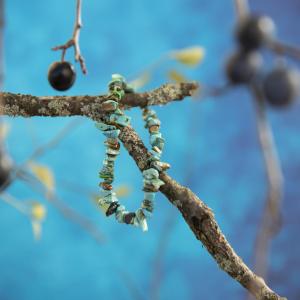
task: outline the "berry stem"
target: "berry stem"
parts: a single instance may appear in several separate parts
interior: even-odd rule
[[[300,49],[294,46],[286,44],[280,41],[275,40],[270,42],[269,46],[271,49],[272,50],[279,55],[286,55],[297,60],[300,60]]]
[[[81,54],[79,39],[80,37],[80,31],[82,27],[82,19],[81,15],[82,7],[82,0],[77,0],[76,9],[76,15],[74,28],[73,33],[71,39],[66,42],[65,44],[57,46],[51,49],[54,51],[61,50],[62,50],[61,62],[62,61],[63,63],[67,49],[71,47],[75,47],[74,48],[75,61],[79,62],[82,70],[83,74],[87,74],[87,70],[84,58]]]
[[[249,10],[248,1],[246,0],[234,0],[235,7],[238,19],[241,19],[248,15]]]

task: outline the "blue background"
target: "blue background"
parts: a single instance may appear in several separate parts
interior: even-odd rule
[[[48,215],[43,227],[43,235],[40,243],[33,240],[29,219],[0,201],[0,300],[71,299],[139,299],[135,292],[136,288],[145,299],[151,298],[151,287],[157,249],[166,228],[170,230],[160,273],[160,295],[162,299],[244,299],[246,291],[225,273],[219,270],[215,262],[195,238],[181,217],[162,195],[158,195],[156,212],[150,223],[150,231],[145,234],[134,228],[119,225],[112,219],[105,219],[86,195],[64,188],[64,180],[97,191],[97,174],[104,156],[103,137],[90,120],[85,120],[57,147],[38,161],[49,165],[56,174],[57,190],[60,197],[75,209],[94,221],[106,237],[106,243],[100,245],[78,226],[66,220],[47,202]],[[166,139],[164,159],[173,166],[168,173],[181,183],[186,184],[213,209],[220,226],[239,255],[251,266],[255,236],[262,211],[267,185],[263,163],[256,134],[254,109],[250,95],[241,87],[220,98],[199,102],[188,99],[157,109],[162,123],[162,131]],[[235,14],[232,1],[186,0],[145,1],[131,0],[108,0],[103,1],[83,1],[83,17],[84,27],[81,34],[81,50],[86,59],[89,75],[83,76],[79,70],[76,84],[67,95],[104,93],[111,74],[117,72],[131,77],[157,59],[161,54],[170,50],[198,44],[206,48],[206,59],[199,69],[187,70],[173,63],[167,63],[156,72],[149,89],[166,82],[166,71],[177,66],[188,78],[213,86],[224,84],[223,60],[235,47],[232,36]],[[52,62],[59,59],[59,53],[50,51],[51,47],[63,43],[69,38],[73,28],[75,1],[8,0],[6,4],[5,55],[5,91],[55,96],[46,79],[47,69]],[[285,110],[269,112],[285,175],[285,189],[283,207],[283,228],[272,244],[270,275],[268,281],[272,288],[290,299],[300,299],[299,257],[300,175],[299,103]],[[8,120],[12,129],[7,141],[8,150],[17,164],[24,161],[36,146],[50,139],[71,120],[38,118],[27,120],[18,118]],[[255,0],[250,2],[253,11],[264,12],[272,16],[277,24],[278,37],[286,41],[300,46],[300,0],[268,1]],[[117,162],[117,185],[126,184],[132,188],[132,194],[122,201],[130,208],[137,208],[142,198],[142,178],[131,158],[124,150]],[[20,183],[16,183],[8,191],[19,199],[37,199],[43,201],[41,196]],[[135,109],[130,112],[133,125],[147,143],[147,135],[143,129],[140,110]],[[271,59],[267,56],[266,69],[273,67]],[[68,57],[73,62],[73,51],[69,50]]]

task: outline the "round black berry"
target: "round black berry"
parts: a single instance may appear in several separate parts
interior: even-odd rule
[[[55,89],[59,91],[64,91],[69,89],[74,84],[76,77],[76,73],[74,67],[71,63],[63,61],[64,62],[54,62],[50,67],[48,73],[48,80],[51,86]]]
[[[11,160],[4,151],[1,150],[0,153],[0,190],[5,189],[10,183],[12,168],[12,164]]]
[[[226,66],[226,72],[227,76],[231,83],[237,84],[248,83],[257,75],[260,70],[262,63],[262,59],[260,54],[256,52],[245,52],[241,51],[231,55],[227,61]]]
[[[298,71],[293,70],[286,67],[278,67],[270,72],[265,78],[263,84],[263,88],[266,100],[272,105],[276,107],[281,107],[286,106],[292,103],[299,94],[300,88],[300,76]]]
[[[275,26],[271,18],[264,16],[250,16],[246,17],[239,22],[236,29],[236,36],[237,40],[243,49],[248,50],[253,50],[258,48],[262,46],[272,39],[274,35],[275,31]]]

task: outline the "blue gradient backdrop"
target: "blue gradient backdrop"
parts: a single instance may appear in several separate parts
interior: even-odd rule
[[[33,242],[29,220],[4,203],[0,202],[0,300],[73,299],[134,299],[122,275],[127,274],[145,297],[149,295],[154,260],[159,238],[170,213],[175,210],[161,194],[157,198],[157,209],[150,223],[150,231],[146,234],[133,228],[120,225],[110,219],[105,219],[86,196],[64,189],[62,180],[79,183],[96,191],[98,182],[97,173],[104,155],[103,137],[91,121],[83,120],[82,125],[76,129],[56,148],[45,155],[39,162],[50,165],[56,175],[58,194],[72,207],[92,219],[106,235],[107,243],[99,246],[87,233],[65,219],[48,203],[48,216],[43,228],[43,237],[39,243]],[[188,100],[158,109],[166,142],[164,159],[173,165],[169,173],[180,182],[187,183],[212,209],[225,234],[240,256],[251,266],[255,236],[266,193],[266,179],[256,134],[253,104],[247,91],[240,88],[215,101],[211,100],[199,103]],[[224,59],[235,47],[232,34],[235,17],[232,1],[186,0],[145,1],[131,0],[106,0],[100,1],[83,1],[83,16],[84,26],[81,36],[81,46],[89,71],[88,76],[82,76],[78,70],[78,81],[68,95],[104,93],[111,74],[117,72],[131,77],[168,50],[199,44],[208,50],[205,61],[198,70],[182,70],[188,78],[212,85],[224,83],[223,66]],[[67,40],[73,29],[75,1],[7,0],[5,40],[5,90],[18,93],[29,93],[37,95],[52,95],[57,94],[49,87],[46,77],[48,66],[59,57],[59,53],[51,52],[50,48]],[[283,167],[285,178],[285,190],[283,207],[284,227],[272,244],[271,264],[269,282],[272,288],[291,299],[300,299],[299,255],[300,177],[300,104],[283,111],[269,111]],[[245,290],[217,268],[216,263],[194,237],[178,213],[177,215],[163,262],[161,286],[161,299],[244,299]],[[13,127],[6,144],[14,160],[20,164],[37,145],[48,140],[71,120],[38,118],[27,120],[18,118],[7,120]],[[271,15],[277,23],[279,36],[286,41],[300,46],[300,0],[275,1],[256,0],[249,2],[253,10]],[[132,209],[138,205],[142,196],[142,179],[134,163],[124,150],[117,165],[117,184],[128,184],[134,191],[124,202]],[[10,193],[21,199],[41,199],[40,195],[17,183],[10,188]],[[132,110],[133,125],[147,143],[147,136],[142,127],[140,110]],[[174,64],[166,64],[156,75],[149,88],[153,88],[165,82],[165,73]],[[270,68],[272,64],[269,58],[265,68]],[[71,50],[67,56],[73,61]]]

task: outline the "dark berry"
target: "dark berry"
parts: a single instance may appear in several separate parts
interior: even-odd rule
[[[0,191],[4,189],[10,184],[11,175],[12,169],[12,164],[11,160],[3,150],[0,150]]]
[[[278,67],[272,71],[266,76],[264,80],[263,85],[264,92],[266,99],[271,105],[279,107],[286,106],[292,103],[299,94],[300,86],[300,76],[298,71],[293,70],[286,67]]]
[[[235,84],[248,83],[257,75],[260,70],[262,63],[262,59],[259,53],[255,52],[241,52],[243,51],[232,54],[228,60],[226,66],[226,73],[228,78],[231,82]]]
[[[50,67],[48,73],[48,80],[51,86],[55,89],[59,91],[64,91],[69,89],[74,84],[76,77],[76,73],[74,67],[71,63],[63,61],[64,62],[54,62]]]
[[[275,26],[271,18],[264,16],[250,16],[246,17],[239,22],[236,29],[236,36],[237,40],[243,49],[248,50],[253,50],[258,48],[262,46],[272,39],[274,35],[275,31]]]

